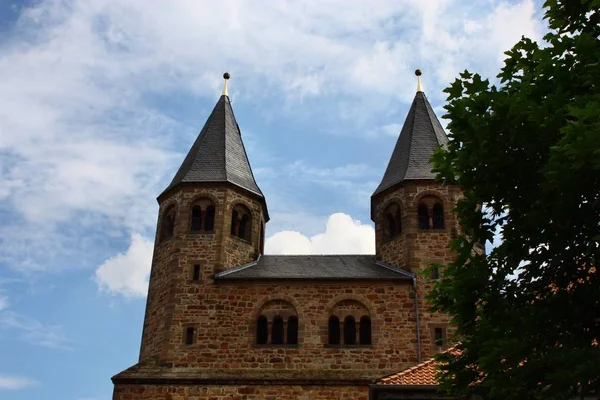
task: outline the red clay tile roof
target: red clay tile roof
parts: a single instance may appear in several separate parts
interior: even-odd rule
[[[431,359],[424,362],[398,373],[387,376],[388,377],[381,378],[377,384],[384,385],[438,385],[438,381],[435,377],[438,372],[437,367],[441,364],[433,359]]]

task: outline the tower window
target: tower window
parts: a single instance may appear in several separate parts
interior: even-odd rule
[[[328,343],[334,345],[339,345],[340,343],[340,322],[338,317],[336,316],[332,316],[329,318],[328,327]]]
[[[399,203],[392,203],[387,206],[384,212],[386,225],[385,229],[386,239],[392,239],[396,236],[402,232],[402,222],[401,209]]]
[[[170,206],[164,213],[162,217],[161,223],[160,236],[160,243],[173,237],[174,233],[175,219],[175,210],[174,206]]]
[[[271,344],[283,344],[284,332],[284,327],[283,320],[280,316],[276,316],[273,320],[272,324],[271,337]]]
[[[294,345],[298,343],[298,318],[295,316],[291,316],[288,318],[287,335],[287,344],[290,345]]]
[[[191,209],[190,232],[196,233],[205,232],[211,232],[214,230],[215,208],[213,201],[208,198],[201,198],[195,200]]]
[[[438,327],[434,329],[434,342],[436,347],[440,347],[444,345],[445,339],[445,329],[440,327]]]
[[[363,316],[360,320],[359,336],[361,345],[370,345],[372,341],[371,338],[371,321],[369,317],[367,316]]]
[[[418,207],[418,220],[419,228],[422,229],[429,229],[429,221],[428,208],[426,204],[421,203]]]
[[[344,321],[344,344],[351,345],[355,345],[356,343],[356,324],[355,320],[353,316],[347,316]]]
[[[257,319],[257,324],[256,343],[259,344],[267,344],[268,342],[268,322],[266,317],[264,316],[259,316]]]
[[[186,345],[190,345],[194,343],[195,341],[195,328],[193,327],[186,327],[185,332],[185,343]]]
[[[443,208],[441,204],[437,203],[433,205],[433,229],[443,229],[444,227],[444,217]]]
[[[231,235],[235,236],[248,241],[251,241],[252,222],[250,210],[243,205],[239,204],[234,207],[232,211],[231,224]]]
[[[199,281],[200,279],[200,265],[198,264],[194,264],[193,267],[192,276],[192,280],[195,281]]]

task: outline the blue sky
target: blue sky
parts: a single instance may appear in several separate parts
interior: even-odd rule
[[[270,211],[266,247],[268,253],[374,253],[374,236],[369,214],[370,195],[380,181],[416,88],[414,69],[423,69],[423,88],[439,117],[443,116],[444,88],[465,68],[493,79],[502,63],[503,53],[523,35],[539,41],[544,30],[539,2],[489,0],[473,2],[454,0],[260,2],[240,1],[91,1],[79,2],[56,1],[0,2],[0,352],[0,399],[90,400],[111,398],[111,376],[137,361],[157,211],[156,196],[166,187],[220,95],[223,71],[231,72],[230,96],[257,182],[265,194]]]

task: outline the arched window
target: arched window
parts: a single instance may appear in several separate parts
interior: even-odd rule
[[[194,200],[190,214],[190,233],[212,232],[214,230],[215,206],[212,200],[208,198],[201,198]]]
[[[204,230],[207,232],[212,232],[214,229],[215,211],[215,207],[211,205],[206,208],[206,213],[204,225]]]
[[[260,316],[257,318],[256,335],[256,343],[259,344],[267,344],[268,342],[268,322],[266,317],[264,316]]]
[[[276,316],[273,320],[272,324],[271,337],[271,344],[283,344],[284,334],[284,327],[283,320],[280,316]]]
[[[234,209],[232,212],[231,223],[231,235],[233,236],[237,236],[238,232],[238,214],[237,210]]]
[[[444,227],[444,217],[443,208],[441,204],[437,203],[433,205],[433,229],[443,229]]]
[[[372,341],[371,338],[371,321],[369,317],[367,316],[363,316],[360,320],[359,334],[360,342],[361,345],[370,345]]]
[[[418,205],[418,220],[419,228],[422,229],[429,229],[429,221],[428,208],[426,204],[422,203]]]
[[[202,210],[200,206],[195,204],[192,208],[191,215],[191,225],[190,230],[193,232],[197,232],[202,230]]]
[[[248,241],[251,241],[252,222],[250,210],[244,205],[239,204],[234,207],[232,211],[231,226],[231,235],[235,236]]]
[[[162,217],[161,223],[160,238],[160,243],[173,237],[174,233],[175,219],[175,210],[174,206],[170,206],[164,213]]]
[[[247,232],[249,216],[245,214],[246,215],[242,215],[242,216],[239,223],[238,234],[239,237],[245,239],[247,235]]]
[[[386,230],[386,238],[391,239],[400,234],[402,230],[401,209],[399,203],[390,203],[386,208],[384,212],[386,224],[385,228]]]
[[[287,329],[287,344],[290,345],[294,345],[298,343],[298,318],[295,316],[291,316],[288,318]]]
[[[356,343],[356,325],[355,318],[352,316],[347,316],[344,321],[344,344],[355,345]]]
[[[336,316],[332,316],[329,318],[328,327],[328,343],[334,345],[339,345],[340,343],[340,322],[338,317]]]

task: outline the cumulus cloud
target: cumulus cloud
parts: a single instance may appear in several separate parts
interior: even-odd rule
[[[371,254],[375,254],[375,232],[372,226],[353,219],[348,215],[343,213],[331,214],[326,223],[325,231],[309,237],[295,231],[281,231],[267,238],[265,245],[265,254],[271,254]]]
[[[30,378],[16,376],[4,375],[0,374],[0,390],[19,390],[38,385],[40,383]]]
[[[115,294],[119,294],[129,297],[137,297],[146,295],[148,287],[148,280],[150,272],[153,250],[153,242],[138,233],[134,233],[131,237],[130,247],[124,252],[116,255],[106,260],[101,266],[96,269],[94,278],[99,288]]]

